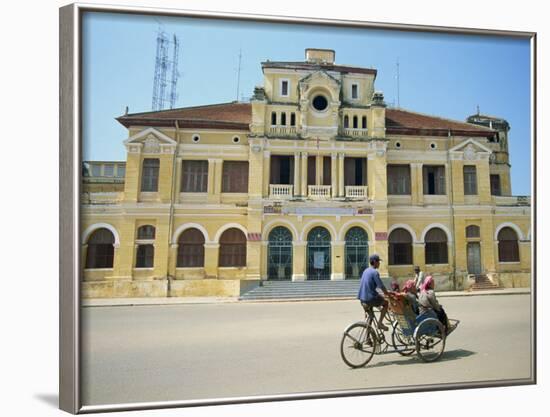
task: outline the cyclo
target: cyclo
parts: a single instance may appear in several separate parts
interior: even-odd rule
[[[457,328],[460,321],[448,318],[448,326],[446,330],[433,311],[416,316],[414,312],[410,300],[401,293],[388,292],[389,309],[387,319],[390,325],[391,337],[391,342],[387,340],[383,330],[379,330],[379,323],[372,307],[363,306],[365,313],[365,320],[349,325],[345,330],[340,345],[341,356],[344,362],[352,368],[358,368],[367,365],[375,354],[397,353],[404,356],[409,356],[415,352],[424,362],[431,362],[440,358],[445,348],[446,337]]]

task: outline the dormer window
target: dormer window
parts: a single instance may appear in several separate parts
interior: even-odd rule
[[[281,80],[280,89],[280,94],[281,96],[288,97],[289,95],[289,80]]]
[[[351,89],[351,98],[354,99],[358,99],[358,84],[352,84]]]

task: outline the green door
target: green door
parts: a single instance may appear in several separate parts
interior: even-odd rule
[[[286,227],[278,226],[271,231],[268,238],[268,280],[290,280],[292,276],[292,234]]]
[[[364,271],[368,266],[368,236],[364,229],[357,227],[353,227],[346,233],[345,240],[345,279],[359,279]]]
[[[316,227],[309,232],[307,239],[307,280],[330,280],[331,268],[331,237],[329,232],[323,227]]]

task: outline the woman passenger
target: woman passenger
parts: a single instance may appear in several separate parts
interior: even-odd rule
[[[406,281],[403,286],[402,291],[411,304],[411,306],[415,315],[419,314],[416,285],[415,284],[415,280],[411,279],[407,281]]]
[[[431,275],[426,277],[420,288],[421,289],[420,294],[418,298],[419,306],[420,315],[432,310],[436,313],[438,319],[443,325],[447,330],[448,326],[447,316],[442,306],[438,302],[436,298],[434,290],[435,284],[433,277]]]

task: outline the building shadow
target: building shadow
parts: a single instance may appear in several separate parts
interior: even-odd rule
[[[54,408],[59,408],[59,398],[58,394],[35,394],[34,397],[38,400]]]

